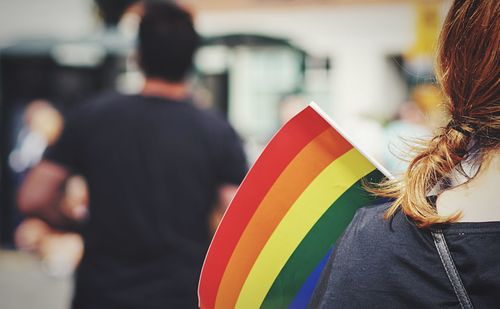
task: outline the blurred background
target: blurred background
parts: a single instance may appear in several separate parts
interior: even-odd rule
[[[197,30],[204,36],[204,42],[196,57],[196,65],[191,80],[192,92],[200,108],[216,108],[224,113],[243,139],[249,160],[254,161],[281,124],[313,100],[346,130],[358,146],[394,173],[404,171],[408,141],[428,136],[443,120],[440,106],[442,99],[434,81],[433,58],[437,37],[450,1],[367,0],[186,0],[181,2],[194,12]],[[141,89],[143,78],[137,67],[133,50],[139,15],[134,0],[0,0],[0,308],[67,308],[71,295],[72,273],[81,255],[82,245],[78,235],[54,231],[40,221],[24,218],[16,211],[15,196],[17,188],[29,169],[39,161],[45,148],[56,140],[61,130],[66,113],[96,92],[110,90],[135,94]],[[69,200],[85,196],[84,179],[75,176],[68,184]],[[82,213],[86,209],[73,209]]]

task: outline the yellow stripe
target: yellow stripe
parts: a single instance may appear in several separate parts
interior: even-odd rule
[[[271,286],[288,259],[312,227],[328,208],[336,200],[357,181],[376,168],[361,154],[356,149],[352,149],[333,162],[310,184],[293,205],[277,227],[258,257],[243,286],[236,304],[236,308],[259,308]]]

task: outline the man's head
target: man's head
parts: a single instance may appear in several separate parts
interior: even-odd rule
[[[182,82],[192,66],[193,56],[200,42],[200,38],[196,31],[195,31],[191,15],[186,11],[170,1],[151,0],[145,2],[144,15],[139,28],[139,42],[138,48],[140,65],[147,78],[156,78],[171,82]]]

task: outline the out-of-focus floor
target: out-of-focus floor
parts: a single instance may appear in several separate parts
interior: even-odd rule
[[[26,253],[16,251],[0,250],[0,309],[65,309],[69,307],[72,290],[72,277],[68,276],[61,278],[50,276],[43,271],[41,263],[34,257]]]

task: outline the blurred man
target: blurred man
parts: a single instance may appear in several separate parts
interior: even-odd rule
[[[69,117],[59,141],[47,150],[41,163],[31,171],[19,193],[19,207],[23,212],[42,218],[54,226],[70,227],[74,224],[72,216],[57,206],[62,195],[61,189],[66,179],[73,173],[79,173],[85,177],[89,187],[89,218],[81,228],[85,246],[84,256],[77,272],[73,308],[195,308],[197,304],[196,290],[199,273],[209,241],[209,217],[213,212],[218,190],[226,184],[237,184],[245,177],[246,161],[239,141],[233,129],[222,119],[196,109],[187,101],[188,92],[185,77],[191,66],[193,55],[199,43],[190,15],[182,9],[168,2],[150,2],[146,6],[140,26],[138,54],[140,65],[147,79],[142,94],[133,96],[109,95],[98,97]]]

